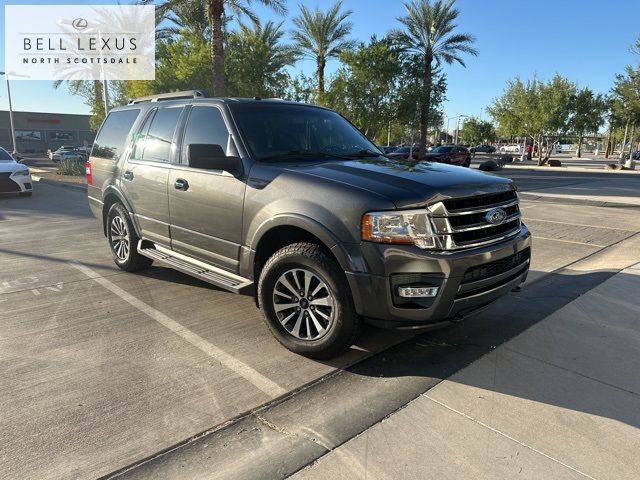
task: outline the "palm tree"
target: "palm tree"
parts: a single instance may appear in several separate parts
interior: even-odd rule
[[[457,26],[455,22],[459,15],[459,10],[455,8],[455,0],[413,0],[409,3],[404,3],[407,15],[397,19],[405,26],[405,30],[395,30],[391,35],[405,51],[414,54],[419,58],[422,76],[421,82],[423,88],[419,99],[420,129],[420,156],[424,155],[425,151],[431,99],[432,82],[434,66],[444,63],[451,64],[456,62],[465,67],[461,54],[465,53],[475,55],[479,54],[473,46],[475,39],[472,35],[455,33]]]
[[[255,22],[257,17],[250,7],[252,3],[260,3],[273,9],[277,13],[282,14],[286,13],[285,0],[167,0],[158,8],[161,14],[187,5],[190,7],[200,2],[204,3],[210,34],[210,45],[212,64],[213,87],[215,96],[226,96],[225,58],[224,43],[224,26],[227,9],[237,16],[243,15]]]
[[[352,12],[348,10],[341,13],[342,1],[340,0],[325,13],[316,7],[313,11],[308,9],[305,5],[300,4],[300,13],[292,21],[297,28],[291,34],[299,52],[303,56],[315,60],[318,98],[322,98],[325,91],[324,82],[324,71],[328,59],[337,57],[341,52],[354,46],[353,41],[346,39],[352,30],[352,24],[346,20]]]
[[[263,26],[257,21],[250,27],[240,23],[239,30],[232,33],[228,36],[226,65],[229,81],[229,89],[233,96],[255,96],[268,97],[280,95],[284,90],[284,85],[287,75],[283,68],[294,64],[298,57],[295,47],[280,42],[283,36],[282,23],[276,23],[269,21]]]

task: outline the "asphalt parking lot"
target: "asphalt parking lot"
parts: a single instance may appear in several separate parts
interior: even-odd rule
[[[136,476],[136,466],[164,452],[176,453],[194,441],[248,421],[247,412],[253,412],[263,429],[277,435],[279,422],[257,414],[265,404],[291,408],[285,418],[311,423],[326,411],[342,412],[345,440],[386,411],[393,412],[393,403],[368,399],[376,415],[363,419],[349,413],[353,405],[359,382],[345,375],[339,388],[322,391],[321,405],[310,406],[308,397],[336,372],[366,371],[374,380],[386,353],[395,358],[413,354],[418,344],[445,338],[494,338],[497,320],[519,315],[508,304],[535,311],[536,294],[512,294],[475,318],[442,333],[413,334],[368,328],[359,344],[339,358],[326,362],[311,361],[288,352],[271,337],[252,299],[227,293],[174,271],[155,266],[139,275],[116,270],[97,222],[90,214],[84,192],[36,183],[33,198],[0,197],[0,412],[0,431],[4,432],[0,453],[0,478],[99,478],[121,473]],[[635,201],[638,177],[611,174],[522,171],[509,171],[522,192],[524,219],[535,237],[531,274],[523,292],[534,291],[574,262],[599,254],[605,258],[599,271],[560,282],[543,309],[553,311],[623,267],[606,264],[606,251],[637,240],[640,229],[640,208]],[[275,478],[290,475],[324,453],[316,443],[303,454],[280,464],[256,453],[251,467],[228,461],[226,468],[237,468],[239,478]],[[440,380],[484,353],[483,348],[437,352],[429,358],[441,367]],[[401,371],[396,374],[408,383],[421,372]],[[265,445],[244,443],[245,456]],[[218,470],[219,478],[235,478],[234,470]],[[204,447],[191,456],[212,459]],[[502,341],[517,331],[502,330]],[[380,400],[392,394],[379,391]],[[519,326],[526,329],[533,317]],[[236,435],[251,434],[249,428]],[[396,391],[397,403],[404,397]]]

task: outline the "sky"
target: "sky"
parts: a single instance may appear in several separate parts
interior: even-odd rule
[[[485,107],[503,91],[507,81],[515,77],[548,79],[557,72],[582,86],[588,86],[597,92],[606,93],[610,88],[616,73],[621,73],[626,65],[640,63],[640,58],[630,52],[630,47],[640,34],[635,19],[640,18],[640,0],[457,0],[461,14],[458,20],[459,31],[476,36],[477,57],[465,56],[466,68],[456,65],[444,67],[448,83],[447,101],[444,105],[445,118],[462,114],[488,119]],[[52,82],[12,80],[11,89],[14,110],[62,113],[88,113],[89,109],[80,98],[69,95],[64,86],[57,90],[53,89]],[[379,37],[400,26],[396,18],[404,14],[403,0],[343,0],[344,8],[353,11],[350,19],[353,24],[352,38],[366,42],[374,33]],[[4,4],[32,5],[53,4],[116,4],[118,1],[42,0],[29,1],[1,0],[0,21],[4,32]],[[262,20],[283,20],[287,32],[292,28],[291,18],[298,12],[298,1],[288,1],[288,14],[282,18],[263,6],[253,5]],[[310,76],[314,70],[313,62],[303,60],[290,70],[294,73],[301,71]],[[335,0],[299,0],[307,6],[327,9]],[[0,110],[8,109],[6,82],[0,81]],[[0,38],[0,71],[4,65],[4,34]],[[328,75],[339,66],[338,60],[330,60],[327,69]]]

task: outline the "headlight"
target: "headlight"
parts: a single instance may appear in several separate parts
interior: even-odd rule
[[[28,176],[30,173],[28,169],[24,170],[20,170],[13,173],[12,176]]]
[[[437,246],[435,237],[426,210],[409,210],[411,211],[385,212],[371,212],[364,215],[362,219],[361,232],[361,240],[381,243],[396,244],[412,244],[424,249],[434,248]]]

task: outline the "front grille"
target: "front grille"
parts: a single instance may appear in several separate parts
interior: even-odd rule
[[[19,192],[20,188],[17,183],[10,179],[10,173],[0,173],[0,193],[15,192]]]
[[[515,254],[496,261],[491,262],[476,266],[469,269],[465,272],[463,279],[461,283],[463,284],[482,280],[499,275],[512,269],[526,262],[530,257],[530,249],[527,248]]]
[[[476,209],[486,207],[491,207],[495,204],[503,203],[508,201],[517,199],[516,191],[510,191],[506,192],[503,192],[487,195],[445,200],[443,202],[448,211],[452,213],[461,210]]]
[[[435,233],[439,236],[443,250],[453,250],[476,247],[498,242],[517,234],[521,227],[519,203],[516,191],[510,191],[462,198],[448,199],[429,206],[430,215]],[[506,215],[500,223],[491,223],[486,219],[487,213],[495,209],[502,209]]]

